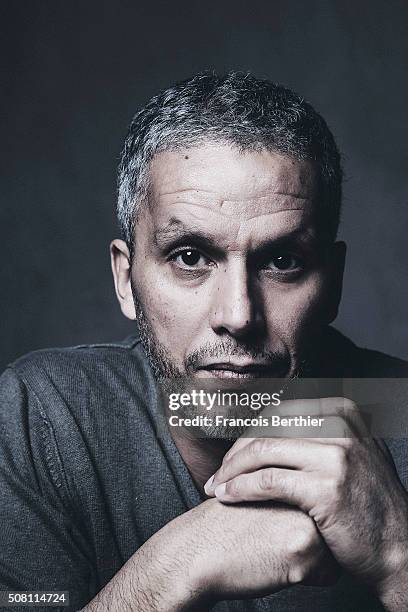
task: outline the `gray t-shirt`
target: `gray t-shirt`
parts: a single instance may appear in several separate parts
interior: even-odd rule
[[[158,397],[155,382],[138,339],[133,337],[122,342],[38,351],[22,358],[8,368],[0,378],[0,590],[57,590],[70,592],[70,607],[60,610],[79,610],[104,586],[143,543],[172,519],[203,501],[168,432],[158,434]],[[365,590],[344,576],[334,588],[294,587],[263,599],[235,602],[220,602],[214,610],[276,611],[381,610],[381,606]],[[408,450],[403,441],[393,441],[390,445],[402,482],[408,484]],[[403,367],[403,363],[379,354],[360,350],[349,342],[349,352],[360,351],[356,364],[371,361],[376,364]]]

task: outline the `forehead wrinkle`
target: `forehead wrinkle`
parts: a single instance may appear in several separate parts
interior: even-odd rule
[[[243,153],[223,144],[214,146],[205,145],[189,148],[184,151],[173,151],[161,152],[152,160],[150,170],[153,201],[159,202],[160,198],[181,200],[184,194],[186,200],[209,202],[215,208],[225,206],[223,201],[248,199],[253,201],[257,198],[264,197],[270,200],[293,199],[314,201],[316,194],[316,174],[314,165],[309,161],[299,161],[280,154],[266,151]],[[282,202],[276,202],[272,207],[269,203],[269,208],[282,208]]]
[[[191,230],[198,230],[202,232],[204,230],[211,231],[212,227],[208,227],[208,221],[213,216],[219,217],[222,216],[228,223],[235,222],[240,226],[244,223],[251,221],[255,219],[259,220],[270,217],[274,215],[286,212],[298,212],[309,213],[308,207],[285,208],[264,213],[253,214],[242,219],[236,219],[237,211],[225,212],[220,209],[214,210],[209,209],[208,206],[196,204],[185,209],[182,214],[186,216],[186,222],[191,223],[191,218],[192,220]],[[181,227],[186,227],[182,219],[172,216],[167,226],[168,231],[173,231],[170,226]],[[198,227],[194,225],[194,221],[201,222],[207,222],[207,227],[198,228]],[[194,208],[205,209],[205,215],[197,214]],[[215,222],[218,228],[220,220],[215,219]],[[162,230],[158,230],[159,234]],[[230,218],[234,215],[233,219]]]
[[[241,214],[245,215],[248,220],[256,217],[265,216],[279,212],[292,211],[308,211],[312,208],[313,204],[312,200],[298,196],[297,198],[286,194],[278,199],[271,199],[270,196],[262,196],[245,200],[235,200],[216,198],[209,198],[204,201],[193,201],[177,200],[161,204],[163,208],[184,205],[186,212],[200,219],[200,215],[196,214],[197,209],[203,209],[205,218],[211,213],[218,214],[228,218]],[[258,210],[263,208],[262,212],[258,212],[254,211],[254,214],[244,214],[252,208]],[[303,206],[298,205],[303,202]]]
[[[295,227],[288,226],[284,223],[281,227],[273,225],[269,227],[265,222],[262,222],[262,218],[267,217],[284,212],[289,212],[296,211],[305,212],[305,208],[298,208],[296,209],[289,209],[286,211],[276,211],[271,213],[250,217],[242,221],[237,220],[238,226],[238,231],[236,235],[236,240],[239,244],[241,238],[245,243],[248,239],[252,243],[255,236],[259,239],[262,237],[264,232],[256,230],[260,223],[263,230],[268,234],[262,242],[269,239],[274,240],[284,239],[289,237],[292,239],[296,238],[303,242],[307,242],[309,238],[315,234],[314,228],[310,225],[311,215],[301,215],[297,218],[297,222]],[[247,222],[256,219],[258,223],[254,226],[248,228]],[[247,238],[244,234],[249,231],[249,235]]]
[[[242,221],[250,221],[254,219],[261,219],[264,217],[268,217],[277,214],[281,213],[286,212],[300,211],[305,212],[306,208],[288,208],[286,209],[281,209],[264,213],[255,214],[251,216],[246,216],[244,220]],[[228,216],[230,215],[226,215],[224,216]]]
[[[224,212],[227,207],[229,209],[228,216],[240,214],[244,214],[248,219],[258,216],[263,216],[280,212],[295,210],[306,210],[312,206],[312,201],[306,198],[294,198],[286,195],[278,198],[272,198],[269,196],[263,196],[255,198],[249,198],[246,200],[222,200],[220,207]],[[257,210],[252,216],[249,216],[251,208]],[[303,202],[303,206],[300,206],[300,202]]]
[[[192,195],[201,193],[208,194],[215,194],[214,190],[202,188],[192,187],[187,187],[185,188],[179,189],[172,191],[162,191],[157,194],[159,198],[169,196],[176,196],[179,194],[191,193]],[[279,195],[292,197],[298,199],[310,199],[309,194],[304,194],[290,191],[266,189],[261,190],[259,195],[256,199],[264,197],[268,197],[269,194],[274,195]],[[228,200],[228,197],[221,198],[215,198],[221,200],[223,199]]]
[[[310,200],[310,197],[307,195],[299,194],[290,192],[280,191],[275,191],[277,192],[272,192],[277,195],[288,196],[292,198],[304,200]]]
[[[161,197],[172,196],[180,194],[190,193],[194,194],[199,193],[214,193],[212,190],[208,189],[198,188],[186,187],[186,188],[174,190],[175,191],[169,191],[159,192],[158,195],[159,199]]]

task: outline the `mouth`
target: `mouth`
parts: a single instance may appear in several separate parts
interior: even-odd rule
[[[253,363],[239,364],[228,362],[222,362],[203,365],[196,368],[199,377],[243,380],[251,380],[259,378],[271,377],[276,376],[276,369],[270,363]]]

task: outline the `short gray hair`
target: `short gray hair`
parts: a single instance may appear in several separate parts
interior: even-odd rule
[[[319,176],[319,204],[325,233],[334,241],[337,231],[341,207],[342,173],[340,155],[332,134],[323,118],[305,100],[289,89],[275,83],[246,74],[231,72],[222,76],[212,73],[202,73],[176,84],[155,96],[135,114],[126,137],[119,167],[117,216],[122,234],[132,253],[134,240],[134,226],[140,206],[148,194],[149,163],[157,153],[167,150],[175,150],[198,145],[206,141],[214,141],[235,144],[241,151],[254,150],[267,150],[283,154],[298,160],[312,159],[317,165]]]

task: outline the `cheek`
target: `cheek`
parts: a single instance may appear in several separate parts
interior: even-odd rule
[[[291,338],[297,338],[314,330],[324,319],[324,280],[321,274],[317,273],[310,276],[301,283],[282,286],[276,289],[272,288],[266,292],[264,300],[267,325],[282,337]]]
[[[145,267],[144,273],[136,272],[133,276],[133,282],[145,314],[158,340],[174,353],[174,349],[180,348],[181,352],[189,348],[195,336],[199,331],[205,318],[205,300],[200,289],[181,287],[175,282],[171,275],[163,274],[161,268],[154,265]]]

